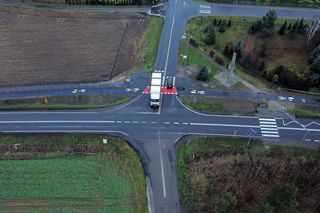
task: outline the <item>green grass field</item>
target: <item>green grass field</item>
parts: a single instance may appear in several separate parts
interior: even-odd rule
[[[144,59],[144,63],[142,68],[144,71],[151,72],[153,71],[154,65],[156,60],[157,52],[163,25],[164,22],[162,18],[155,17],[151,17],[150,20],[149,26],[143,37],[141,41],[141,44],[142,48],[140,53]]]
[[[220,72],[220,71],[219,67],[214,64],[214,63],[204,56],[202,55],[191,47],[190,45],[187,52],[187,44],[183,42],[180,43],[179,56],[179,62],[181,65],[186,67],[194,65],[201,66],[206,66],[209,70],[210,71],[209,75],[209,79],[212,79],[214,75]],[[183,58],[183,55],[186,55],[187,53],[187,58]]]
[[[11,144],[38,145],[42,146],[52,144],[51,148],[55,147],[55,153],[48,153],[40,157],[32,152],[29,153],[35,157],[29,160],[0,160],[0,211],[11,210],[15,205],[19,209],[25,211],[27,206],[32,206],[31,211],[53,212],[62,210],[64,212],[74,211],[111,212],[147,212],[146,187],[144,173],[139,158],[135,152],[122,140],[114,138],[108,138],[108,144],[104,145],[101,144],[103,136],[59,135],[49,135],[15,136],[9,135],[0,137],[0,144]],[[73,156],[66,156],[69,151],[78,144],[86,144],[92,146],[98,146],[101,153]]]

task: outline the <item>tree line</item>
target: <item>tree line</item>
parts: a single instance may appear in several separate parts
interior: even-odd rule
[[[64,3],[71,5],[103,5],[101,6],[108,5],[137,5],[150,4],[154,4],[158,1],[148,0],[66,0],[66,2]]]

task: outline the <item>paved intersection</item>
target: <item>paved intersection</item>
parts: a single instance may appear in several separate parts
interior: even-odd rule
[[[131,102],[122,106],[106,110],[102,109],[91,111],[53,111],[11,112],[0,112],[0,131],[4,133],[26,133],[53,132],[110,134],[120,136],[129,141],[140,154],[147,176],[150,208],[151,212],[180,212],[181,208],[179,200],[175,153],[175,144],[181,137],[189,135],[208,135],[234,137],[259,138],[268,143],[297,146],[319,147],[320,123],[315,120],[299,120],[283,117],[276,118],[248,116],[206,115],[192,110],[183,105],[176,95],[164,94],[160,109],[151,109],[148,104],[148,94],[141,94]],[[169,0],[166,13],[166,19],[162,33],[156,62],[155,69],[163,71],[165,76],[175,76],[177,67],[179,43],[181,36],[185,30],[186,21],[193,16],[202,15],[243,15],[262,16],[270,8],[262,8],[226,5],[216,5],[202,6],[198,4],[177,0]],[[316,15],[318,11],[314,10],[296,9],[277,8],[280,17],[286,17],[297,18],[302,16],[310,18]],[[85,91],[77,87],[68,90]],[[37,94],[39,90],[35,89],[31,93]],[[129,85],[119,85],[119,88],[126,87]],[[138,88],[130,85],[130,89]],[[89,10],[94,12],[94,7]]]

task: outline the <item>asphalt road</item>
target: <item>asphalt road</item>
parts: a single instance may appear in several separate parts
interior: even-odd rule
[[[181,208],[179,200],[177,175],[174,144],[183,136],[188,135],[204,135],[255,138],[261,139],[266,143],[282,145],[301,146],[312,148],[320,146],[320,120],[297,120],[285,117],[274,118],[270,117],[215,115],[208,115],[193,111],[182,104],[176,95],[163,95],[160,109],[151,109],[148,104],[149,94],[141,94],[133,101],[122,106],[107,110],[81,111],[62,111],[0,112],[0,131],[4,133],[35,133],[60,132],[90,134],[100,133],[118,135],[128,140],[140,154],[147,176],[150,181],[149,188],[149,200],[151,212],[180,212]],[[167,76],[176,76],[179,44],[181,36],[185,30],[186,21],[193,16],[202,15],[243,15],[262,16],[271,8],[261,8],[245,6],[195,4],[184,1],[170,0],[167,4],[166,19],[162,33],[155,67],[157,71],[162,72]],[[298,18],[302,16],[310,18],[318,14],[318,10],[289,8],[276,8],[280,17]],[[118,85],[120,89],[139,88],[139,84],[134,81]],[[69,92],[79,88],[69,87]],[[219,91],[208,91],[208,93],[219,93]],[[36,86],[33,92],[37,94],[38,90]],[[91,7],[89,11],[96,11]],[[98,13],[102,9],[96,9]]]

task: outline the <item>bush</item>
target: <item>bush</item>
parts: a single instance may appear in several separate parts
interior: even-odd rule
[[[310,54],[308,60],[311,65],[317,57],[318,58],[319,55],[320,57],[320,43]]]
[[[223,54],[225,56],[231,59],[231,58],[233,54],[233,49],[231,45],[227,44],[224,49]]]
[[[189,41],[190,45],[191,45],[197,48],[199,47],[199,43],[195,40],[194,39],[190,39]]]
[[[311,66],[311,70],[313,73],[320,74],[320,54],[313,62]]]
[[[209,53],[210,57],[214,57],[215,53],[216,52],[212,50],[211,49]]]
[[[263,72],[264,70],[264,65],[265,67],[263,60],[258,57],[254,54],[250,53],[244,53],[244,54],[240,60],[239,61],[240,64],[244,67],[252,72],[257,73]]]
[[[310,86],[310,82],[305,79],[300,78],[297,74],[297,73],[287,68],[282,65],[280,65],[274,69],[273,74],[277,74],[279,77],[279,81],[281,85],[282,86],[288,88],[302,90],[308,90],[308,89]]]
[[[211,45],[215,44],[216,41],[215,32],[213,25],[209,25],[207,28],[206,38],[204,39],[204,43],[207,45]]]
[[[298,190],[295,186],[287,184],[287,185],[280,186],[282,187],[276,189],[269,195],[267,199],[269,204],[274,208],[275,212],[284,213],[288,213],[293,210],[298,206],[297,200],[297,196]]]
[[[253,212],[255,213],[273,213],[274,211],[273,207],[271,206],[267,203],[264,203],[262,204],[258,207],[256,211]]]
[[[237,59],[240,59],[242,55],[243,47],[243,43],[240,41],[238,41],[234,43],[232,48],[232,52],[235,52],[237,55]]]
[[[229,27],[231,27],[231,19],[229,19],[227,25]]]
[[[273,83],[277,83],[275,84],[279,83],[279,78],[278,74],[274,74],[274,76],[272,78]]]
[[[207,81],[209,77],[209,71],[207,67],[206,66],[202,66],[204,67],[201,67],[197,75],[197,80],[203,81]]]
[[[219,64],[223,66],[225,65],[225,61],[221,56],[217,55],[215,57],[215,61]]]
[[[226,22],[226,20],[223,20],[219,27],[219,30],[217,30],[221,33],[225,32]]]
[[[285,22],[281,27],[278,32],[279,35],[285,35],[287,27],[287,22]]]
[[[223,192],[219,194],[218,198],[214,201],[214,205],[213,212],[216,213],[230,213],[234,212],[237,202],[237,200],[235,196],[232,193],[228,192]]]
[[[272,10],[270,11],[262,18],[263,26],[264,27],[268,29],[272,29],[274,26],[274,24],[277,19],[277,14],[275,10]]]

